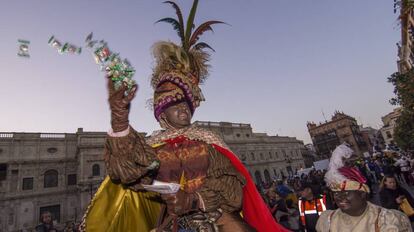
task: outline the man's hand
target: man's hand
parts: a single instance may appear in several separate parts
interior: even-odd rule
[[[118,132],[126,130],[128,128],[129,122],[128,115],[129,117],[130,104],[135,96],[137,89],[137,85],[134,85],[128,93],[127,95],[124,94],[128,89],[127,85],[123,83],[121,87],[117,90],[114,89],[113,81],[108,76],[108,85],[109,97],[108,101],[110,106],[111,114],[111,125],[114,132]]]
[[[405,196],[400,195],[397,199],[396,197],[396,202],[399,204],[401,204],[403,200],[405,197]]]

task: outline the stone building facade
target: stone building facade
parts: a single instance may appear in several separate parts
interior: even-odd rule
[[[275,179],[294,175],[296,171],[305,167],[303,157],[303,153],[306,149],[302,141],[293,137],[281,136],[270,136],[264,133],[254,133],[250,124],[246,124],[225,122],[213,122],[198,121],[194,122],[199,126],[213,131],[222,137],[225,142],[240,159],[245,165],[253,178],[258,185],[263,182],[268,183]]]
[[[414,45],[413,47],[414,39],[414,17],[413,4],[411,1],[403,0],[396,0],[395,3],[396,3],[395,8],[398,4],[399,10],[400,17],[399,17],[401,29],[401,42],[397,43],[398,49],[398,57],[399,59],[397,63],[398,65],[398,69],[400,73],[407,73],[413,67],[414,61]]]
[[[351,147],[357,154],[362,156],[364,152],[368,151],[367,145],[363,139],[356,120],[352,117],[343,113],[343,112],[336,111],[332,117],[330,121],[326,121],[325,123],[321,123],[317,124],[313,122],[308,122],[307,125],[309,133],[312,139],[313,144],[317,154],[323,158],[329,158],[332,152],[336,147],[344,142],[346,142],[351,145]]]
[[[79,221],[93,194],[96,190],[105,175],[105,168],[102,157],[104,140],[106,133],[100,132],[84,132],[80,128],[77,133],[55,133],[51,134],[45,133],[0,133],[0,232],[25,231],[30,231],[38,224],[41,212],[49,210],[58,226],[68,222]]]
[[[364,127],[360,126],[360,131],[363,139],[367,145],[367,149],[370,154],[374,153],[374,146],[378,144],[379,142],[378,137],[377,139],[378,130],[375,129],[371,127]]]
[[[384,124],[382,128],[380,129],[382,136],[384,139],[386,145],[395,145],[394,140],[394,130],[396,126],[396,122],[399,116],[401,115],[402,109],[401,107],[398,107],[391,112],[381,118]]]
[[[79,222],[93,195],[106,174],[103,158],[103,152],[106,132],[84,132],[80,127],[76,133],[0,133],[0,232],[31,231],[39,222],[40,215],[44,211],[50,211],[58,227],[62,228],[66,222]],[[268,182],[275,178],[292,175],[297,170],[305,167],[302,155],[305,149],[303,142],[295,138],[282,136],[269,136],[263,133],[253,133],[250,124],[245,124],[218,122],[194,122],[200,126],[213,130],[219,134],[247,167],[257,183]]]

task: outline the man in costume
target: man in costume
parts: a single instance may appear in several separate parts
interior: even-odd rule
[[[333,192],[334,199],[338,207],[338,210],[327,210],[322,213],[317,223],[316,228],[317,232],[341,232],[364,231],[369,232],[373,231],[378,232],[398,232],[396,231],[405,232],[412,231],[410,222],[406,215],[399,211],[386,209],[371,203],[366,200],[370,190],[366,184],[366,180],[357,168],[353,167],[357,157],[353,151],[346,144],[342,144],[335,149],[330,160],[329,169],[325,176],[327,184]]]
[[[131,102],[137,89],[136,85],[126,94],[127,87],[124,86],[118,90],[114,90],[112,82],[108,80],[112,130],[107,135],[104,158],[109,176],[102,183],[86,212],[81,228],[85,231],[199,231],[207,232],[254,231],[264,232],[286,231],[275,222],[257,190],[245,167],[216,134],[190,124],[194,111],[204,99],[199,86],[208,75],[207,63],[209,56],[203,49],[212,47],[203,42],[198,42],[199,36],[204,32],[211,29],[211,25],[222,22],[216,21],[207,21],[193,31],[193,23],[198,0],[194,0],[185,29],[180,8],[174,2],[165,1],[176,9],[178,19],[166,18],[159,21],[173,24],[181,39],[181,46],[171,42],[159,42],[154,45],[153,50],[156,63],[151,82],[154,89],[153,107],[155,117],[163,130],[146,139],[129,125],[128,116]],[[151,184],[154,180],[180,184],[180,190],[174,194],[159,194],[143,191],[143,184]]]

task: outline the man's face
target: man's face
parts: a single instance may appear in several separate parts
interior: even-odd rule
[[[394,190],[397,188],[397,184],[395,179],[392,177],[387,177],[384,182],[384,183],[386,187],[386,188]]]
[[[51,214],[49,213],[44,213],[42,216],[42,222],[46,224],[50,224],[52,220],[51,218]]]
[[[360,212],[366,207],[366,193],[361,191],[336,191],[338,192],[333,192],[335,202],[337,205],[342,211],[342,212],[346,213],[350,215],[355,215],[355,213]]]
[[[162,113],[165,114],[160,116],[165,118],[170,125],[177,129],[179,129],[190,125],[192,116],[188,105],[186,102],[184,102],[180,103],[169,107]]]
[[[307,199],[313,198],[312,197],[312,192],[311,188],[308,187],[304,188],[305,189],[299,191],[299,193],[300,197]]]

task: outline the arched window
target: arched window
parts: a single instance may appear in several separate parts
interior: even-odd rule
[[[251,153],[251,160],[253,160],[254,162],[255,158],[254,153]]]
[[[256,183],[257,185],[261,186],[263,182],[261,174],[259,171],[255,171],[255,175]]]
[[[271,183],[271,178],[268,170],[266,169],[265,168],[264,173],[265,179],[267,184]]]
[[[99,164],[94,164],[92,167],[92,176],[100,176],[100,168]]]
[[[55,187],[59,186],[58,185],[58,171],[54,170],[47,170],[44,174],[44,188]]]

